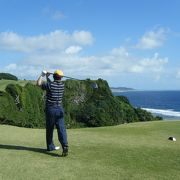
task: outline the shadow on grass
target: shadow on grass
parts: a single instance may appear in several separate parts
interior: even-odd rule
[[[30,147],[20,146],[14,145],[10,145],[0,144],[0,149],[15,150],[22,150],[35,152],[44,154],[56,157],[63,157],[61,155],[52,153],[47,151],[47,150],[40,148]]]

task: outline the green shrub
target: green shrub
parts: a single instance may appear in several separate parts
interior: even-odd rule
[[[34,127],[44,127],[45,124],[44,119],[44,100],[42,96],[43,92],[38,88],[34,85],[30,84],[27,84],[23,89],[22,87],[18,85],[11,84],[7,86],[6,91],[1,97],[0,95],[0,123],[2,123],[20,126],[33,128]]]
[[[138,108],[135,109],[135,110],[138,117],[139,121],[150,121],[155,120],[154,116],[149,112],[145,110]]]
[[[67,128],[82,127],[88,127],[107,126],[139,121],[149,121],[158,119],[160,118],[154,118],[151,113],[141,109],[132,107],[127,98],[123,96],[113,96],[107,82],[101,79],[99,79],[96,81],[88,79],[83,81],[69,80],[65,81],[65,89],[63,101],[63,105],[65,112],[65,121]],[[36,127],[40,128],[45,126],[44,99],[44,92],[38,87],[29,83],[22,87],[18,85],[10,84],[6,87],[6,92],[0,92],[0,124],[10,124],[20,126],[33,128]],[[98,86],[98,88],[94,88],[94,84]]]

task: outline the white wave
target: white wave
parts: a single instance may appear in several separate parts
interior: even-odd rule
[[[145,108],[141,108],[155,114],[159,114],[163,115],[168,116],[180,117],[180,112],[175,111],[171,109],[164,110],[162,109],[157,109]]]

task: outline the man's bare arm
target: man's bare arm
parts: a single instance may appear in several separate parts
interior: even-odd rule
[[[43,71],[42,73],[39,77],[36,84],[38,85],[36,86],[41,86],[43,82],[43,77],[46,76],[46,80],[49,82],[50,81],[49,76],[52,74],[48,72],[44,73]]]
[[[41,86],[43,81],[43,77],[44,76],[40,75],[37,81],[37,86]]]

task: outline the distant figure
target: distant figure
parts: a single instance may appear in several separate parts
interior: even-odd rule
[[[49,77],[51,73],[44,71],[42,73],[38,79],[37,81],[37,85],[41,87],[44,90],[46,90],[46,106],[45,110],[46,114],[46,135],[47,151],[51,151],[60,149],[60,147],[56,147],[53,142],[53,136],[54,126],[56,125],[58,136],[59,141],[63,149],[62,156],[67,156],[68,154],[68,146],[66,129],[64,123],[64,113],[62,105],[62,101],[64,90],[64,83],[60,80],[63,76],[63,72],[60,70],[56,70],[53,75],[54,82],[50,80]],[[41,81],[45,75],[46,77],[46,82]]]

